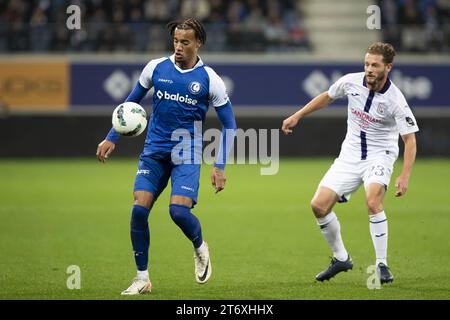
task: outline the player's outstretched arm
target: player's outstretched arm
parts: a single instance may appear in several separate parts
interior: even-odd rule
[[[114,143],[111,141],[105,139],[98,145],[96,155],[99,161],[105,163],[105,162],[108,157],[113,151],[115,148],[115,143]]]
[[[226,180],[225,171],[225,166],[232,147],[237,127],[235,117],[233,112],[231,103],[228,101],[225,105],[215,108],[217,114],[219,119],[223,126],[222,129],[220,144],[215,163],[214,162],[214,167],[211,173],[211,182],[217,193],[224,189]]]
[[[323,92],[317,96],[302,108],[298,111],[289,117],[284,120],[282,124],[282,130],[285,135],[292,133],[292,129],[297,125],[301,118],[317,110],[321,109],[330,105],[333,101],[328,94],[328,92]]]
[[[401,135],[405,145],[404,151],[403,168],[401,173],[397,179],[395,185],[396,189],[395,196],[399,197],[405,194],[408,188],[409,180],[413,165],[415,161],[417,148],[416,145],[416,140],[415,133],[409,133],[411,134]]]

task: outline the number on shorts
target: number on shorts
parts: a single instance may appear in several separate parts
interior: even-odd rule
[[[384,172],[385,168],[381,165],[376,165],[378,166],[373,166],[371,170],[376,176],[384,176]]]

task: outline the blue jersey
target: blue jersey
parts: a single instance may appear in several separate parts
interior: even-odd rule
[[[152,60],[146,65],[139,79],[139,83],[146,89],[154,88],[153,101],[153,110],[150,120],[143,155],[148,155],[162,152],[166,153],[179,143],[178,139],[174,139],[173,134],[175,130],[183,130],[190,133],[192,141],[202,135],[195,127],[195,122],[203,123],[210,104],[216,107],[224,105],[229,101],[225,86],[221,78],[209,67],[204,64],[200,58],[197,64],[191,69],[182,69],[177,66],[173,56]]]

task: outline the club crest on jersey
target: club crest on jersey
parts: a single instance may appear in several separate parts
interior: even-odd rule
[[[379,103],[377,108],[377,112],[382,115],[385,113],[386,106],[384,104],[380,103]]]
[[[189,87],[189,90],[192,94],[196,95],[197,94],[201,91],[201,84],[199,82],[195,81],[194,81],[190,83],[188,89]]]

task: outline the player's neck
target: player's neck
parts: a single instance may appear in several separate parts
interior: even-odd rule
[[[192,69],[197,64],[199,60],[198,56],[195,56],[194,58],[188,61],[184,62],[176,62],[176,65],[180,68],[184,70],[187,69]]]
[[[368,83],[367,84],[368,89],[369,89],[376,92],[380,91],[385,85],[387,81],[387,75],[384,79],[379,82],[375,83],[377,84],[372,85]]]

